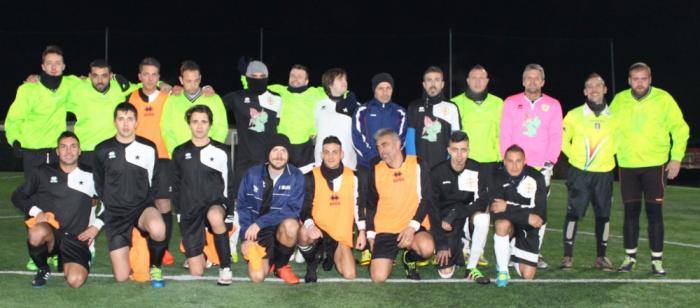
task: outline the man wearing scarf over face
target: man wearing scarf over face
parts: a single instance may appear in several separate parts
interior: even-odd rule
[[[28,82],[21,85],[17,90],[15,100],[10,106],[4,123],[7,141],[11,145],[16,156],[23,159],[23,169],[26,178],[32,170],[44,164],[49,164],[57,161],[54,148],[59,135],[66,130],[66,106],[69,93],[81,80],[74,76],[62,76],[65,68],[62,48],[52,45],[46,47],[42,54],[42,71],[38,83]]]
[[[444,83],[443,73],[441,69],[435,66],[431,66],[424,72],[422,85],[424,89],[422,98],[412,101],[408,107],[408,124],[406,149],[408,154],[415,150],[416,156],[420,158],[427,168],[431,168],[447,159],[447,149],[451,132],[460,129],[460,116],[457,106],[445,98],[443,93]]]

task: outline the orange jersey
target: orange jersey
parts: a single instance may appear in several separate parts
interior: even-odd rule
[[[161,126],[161,120],[162,112],[168,97],[168,95],[161,91],[155,100],[151,102],[145,101],[140,94],[141,90],[133,91],[129,98],[129,102],[136,107],[138,114],[138,125],[136,129],[136,134],[140,136],[148,139],[156,145],[159,159],[169,159],[169,155],[162,135]]]
[[[375,233],[399,233],[407,227],[417,212],[421,198],[420,167],[415,156],[408,156],[399,168],[395,169],[391,168],[383,161],[375,166],[375,184],[378,196],[378,200],[376,212],[374,219]],[[421,224],[427,229],[431,228],[430,226],[427,215]]]
[[[313,172],[315,186],[312,210],[312,217],[315,225],[327,233],[334,239],[345,246],[352,247],[353,239],[353,230],[356,186],[354,172],[350,169],[345,167],[342,174],[341,186],[338,192],[331,190],[326,180],[322,175],[320,167],[313,168]]]

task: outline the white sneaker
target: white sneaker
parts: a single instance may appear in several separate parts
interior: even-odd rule
[[[294,261],[298,264],[306,263],[305,262],[305,260],[303,256],[299,250],[297,249],[294,255]]]
[[[217,285],[223,286],[227,286],[231,284],[232,282],[232,272],[229,266],[225,268],[220,268],[219,271],[219,277],[217,281]]]

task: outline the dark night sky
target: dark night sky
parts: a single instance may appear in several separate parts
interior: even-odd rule
[[[263,2],[259,5],[231,1],[224,5],[199,1],[184,2],[128,1],[109,1],[75,2],[68,7],[58,7],[59,1],[19,4],[15,1],[0,3],[0,38],[3,42],[0,53],[6,61],[6,68],[0,78],[0,114],[2,118],[14,97],[16,88],[28,74],[40,72],[40,53],[47,44],[59,44],[65,49],[68,74],[86,74],[88,62],[105,56],[105,28],[109,27],[109,59],[115,70],[135,81],[138,60],[146,56],[154,56],[163,62],[163,79],[173,81],[181,60],[194,59],[202,65],[205,83],[211,84],[222,94],[240,88],[236,64],[240,55],[259,57],[259,28],[264,27],[264,61],[270,66],[272,82],[285,82],[288,69],[293,63],[302,63],[310,67],[312,84],[319,84],[322,71],[337,66],[346,68],[350,75],[350,86],[363,101],[370,97],[369,82],[372,75],[381,71],[391,72],[396,80],[395,101],[406,104],[421,93],[420,81],[422,70],[434,64],[448,70],[448,28],[453,30],[453,93],[462,92],[465,71],[474,64],[483,64],[491,72],[491,91],[502,97],[521,91],[520,75],[525,64],[535,62],[542,64],[547,72],[545,92],[560,99],[566,111],[582,103],[582,82],[593,70],[602,74],[612,91],[610,38],[614,47],[614,82],[618,91],[626,87],[626,69],[632,62],[645,61],[652,66],[655,85],[669,91],[679,103],[691,128],[691,143],[699,143],[700,109],[695,99],[700,69],[700,5],[694,1],[603,1],[515,1],[509,2],[425,1],[410,4],[406,1],[384,1],[380,4],[367,5],[348,1],[331,1]]]

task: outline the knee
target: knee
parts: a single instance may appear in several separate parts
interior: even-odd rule
[[[296,220],[292,219],[287,219],[282,222],[280,228],[284,236],[291,239],[297,238],[296,237],[299,231],[299,224]]]
[[[66,275],[65,279],[68,285],[72,288],[80,288],[84,283],[86,279],[85,275],[77,274],[68,274],[70,275]]]
[[[148,232],[151,238],[152,239],[159,242],[165,240],[165,225],[160,221],[153,221],[148,224]]]
[[[388,277],[387,275],[377,274],[373,274],[371,278],[372,282],[377,284],[386,282],[386,281]]]
[[[116,282],[123,282],[127,281],[129,277],[128,273],[126,274],[118,273],[114,273],[114,278]]]
[[[500,236],[504,236],[509,235],[510,231],[510,222],[506,220],[497,220],[495,224],[495,231],[496,235]]]
[[[265,276],[263,272],[259,271],[254,271],[256,272],[249,272],[249,278],[250,278],[252,283],[262,283],[264,280]]]
[[[473,219],[473,223],[475,228],[488,228],[489,226],[490,219],[490,215],[485,213],[482,213],[475,215]]]
[[[198,268],[200,267],[195,268],[191,266],[190,267],[190,275],[195,276],[203,276],[203,272],[204,272],[203,268]]]
[[[425,258],[426,258],[432,255],[434,251],[434,244],[432,240],[424,240],[419,243],[418,248],[418,254]]]
[[[354,280],[356,278],[356,274],[354,270],[350,271],[347,271],[342,274],[343,278],[347,280]]]
[[[37,247],[45,243],[45,234],[38,230],[32,232],[30,228],[30,231],[28,235],[28,241],[31,246]]]

